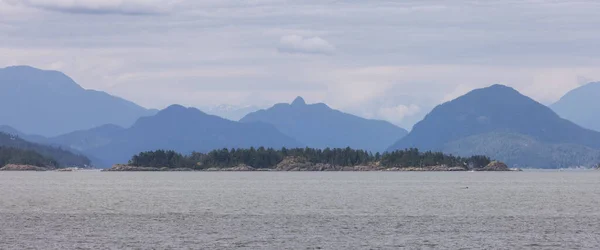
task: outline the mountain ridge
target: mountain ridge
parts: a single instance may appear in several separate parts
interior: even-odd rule
[[[153,116],[141,117],[130,128],[116,129],[104,136],[98,136],[98,128],[79,132],[78,138],[82,140],[99,141],[103,143],[89,144],[87,148],[81,148],[82,152],[98,158],[102,160],[109,165],[126,162],[131,156],[140,152],[161,149],[174,150],[185,153],[190,153],[194,151],[207,152],[214,149],[229,148],[270,147],[276,148],[287,147],[300,147],[304,145],[278,131],[272,125],[263,123],[240,123],[216,116],[207,114],[195,108],[189,108],[179,105],[171,105]],[[70,134],[62,137],[74,136]]]
[[[562,117],[566,119],[570,120],[583,127],[597,131],[600,131],[600,116],[598,116],[596,110],[600,105],[600,82],[592,82],[574,89],[565,94],[561,99],[550,106],[552,110]]]
[[[389,144],[407,134],[407,131],[386,121],[367,119],[333,109],[323,103],[307,104],[302,97],[297,97],[290,103],[278,103],[267,109],[263,109],[249,114],[240,120],[242,122],[255,122],[259,121],[271,124],[286,135],[297,139],[304,144],[310,147],[321,148],[343,148],[348,147],[376,152],[382,152]]]
[[[4,124],[10,126],[28,134],[36,134],[48,137],[68,133],[76,130],[87,129],[106,124],[112,123],[127,127],[140,117],[155,114],[154,110],[144,108],[132,102],[101,91],[85,89],[64,73],[58,71],[38,69],[30,66],[13,66],[0,69],[0,120]],[[44,122],[44,126],[38,126],[40,122]],[[17,105],[19,109],[13,109]]]
[[[481,141],[492,144],[497,140],[503,140],[505,145],[495,147],[488,156],[510,163],[516,162],[501,157],[505,157],[511,153],[506,151],[517,148],[523,149],[522,142],[528,139],[506,136],[512,134],[522,135],[539,145],[539,152],[544,151],[544,157],[553,159],[550,148],[554,145],[580,145],[587,148],[600,149],[600,133],[579,126],[570,121],[561,118],[549,108],[509,87],[502,85],[493,85],[487,88],[477,89],[453,100],[439,105],[430,112],[423,120],[418,123],[408,135],[392,145],[388,150],[394,150],[408,148],[418,148],[422,150],[440,150],[447,153],[470,152],[480,152],[473,149],[457,149],[458,145],[470,145],[463,142],[467,138],[471,139],[473,145],[483,145]],[[573,154],[583,154],[584,149],[574,149]],[[556,167],[536,165],[535,167]],[[497,137],[489,136],[493,132]],[[556,146],[562,149],[565,146]],[[560,163],[561,167],[566,164]],[[461,139],[463,143],[458,143]]]

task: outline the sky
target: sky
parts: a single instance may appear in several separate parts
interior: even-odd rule
[[[234,0],[0,0],[0,66],[25,65],[64,72],[85,88],[100,90],[128,99],[148,108],[163,108],[174,103],[202,108],[226,104],[235,107],[267,107],[280,102],[289,102],[300,95],[309,103],[324,102],[334,108],[368,118],[383,119],[409,129],[435,106],[478,88],[500,83],[510,86],[544,104],[552,104],[568,91],[588,82],[600,80],[600,14],[600,2],[583,0],[562,1],[558,0],[487,1],[467,0],[444,1],[418,0],[395,1],[387,0]]]

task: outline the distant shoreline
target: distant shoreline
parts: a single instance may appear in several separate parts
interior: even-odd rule
[[[325,166],[321,165],[302,167],[266,168],[255,168],[245,165],[240,165],[235,167],[223,168],[218,168],[214,167],[202,169],[180,168],[163,168],[145,167],[125,165],[116,165],[111,168],[102,170],[104,172],[444,172],[495,171],[522,171],[519,169],[511,169],[502,163],[497,162],[485,168],[475,169],[469,169],[462,167],[434,166],[426,167],[393,167],[387,168],[375,166],[354,166],[350,167],[346,166]]]

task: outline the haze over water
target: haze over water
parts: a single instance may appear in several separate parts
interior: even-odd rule
[[[128,248],[139,249],[180,249],[370,249],[421,248],[480,249],[479,248],[600,249],[600,171],[580,172],[477,172],[426,172],[422,173],[388,172],[299,173],[293,172],[196,173],[182,172],[152,173],[130,172],[125,173],[81,172],[62,173],[54,172],[0,172],[0,249]]]

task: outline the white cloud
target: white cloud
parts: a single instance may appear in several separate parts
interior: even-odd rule
[[[333,54],[335,50],[335,46],[334,46],[327,41],[319,37],[305,37],[297,35],[288,35],[280,38],[280,42],[279,51],[287,53],[296,53],[319,54]]]
[[[404,120],[404,118],[418,114],[421,110],[420,106],[413,104],[408,105],[400,105],[392,107],[383,107],[379,109],[378,113],[378,117],[391,122],[395,124],[401,124]]]

